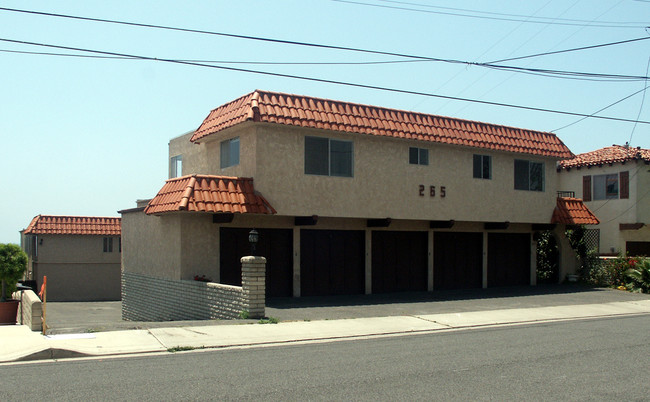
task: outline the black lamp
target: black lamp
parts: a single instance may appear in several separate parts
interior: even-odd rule
[[[254,229],[252,229],[249,233],[248,239],[251,247],[251,255],[255,256],[256,252],[256,246],[259,240],[259,233]]]

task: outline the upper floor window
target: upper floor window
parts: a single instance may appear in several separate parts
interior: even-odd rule
[[[103,252],[113,252],[113,238],[111,237],[104,237],[103,240]]]
[[[319,137],[313,137],[305,136],[305,174],[324,175],[328,176],[353,177],[353,143],[350,141],[345,141]]]
[[[473,157],[473,177],[483,179],[491,179],[491,156],[485,155],[478,155],[474,154]]]
[[[225,168],[239,164],[240,160],[240,145],[239,136],[231,139],[227,140],[221,142],[220,155],[220,167]]]
[[[429,150],[421,148],[413,147],[409,147],[409,164],[429,165]]]
[[[515,160],[514,165],[514,188],[518,190],[537,191],[544,191],[544,183],[545,179],[544,172],[544,163],[535,162],[524,160]]]
[[[177,177],[182,176],[182,155],[179,155],[172,157],[170,161],[170,178],[174,178]]]
[[[629,199],[629,172],[627,171],[618,173],[589,176],[583,176],[583,197],[584,201],[614,199]]]

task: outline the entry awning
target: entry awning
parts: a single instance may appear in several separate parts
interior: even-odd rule
[[[552,216],[551,223],[554,223],[570,225],[596,225],[600,223],[598,219],[589,209],[584,203],[583,200],[569,197],[557,197],[557,204]]]
[[[275,214],[276,211],[263,196],[254,191],[253,178],[232,177],[196,174],[184,176],[167,180],[165,184],[154,198],[148,204],[144,211],[148,215],[184,211],[219,213],[234,213]]]

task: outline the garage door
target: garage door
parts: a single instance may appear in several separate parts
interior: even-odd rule
[[[457,232],[435,232],[434,237],[434,289],[459,289],[482,288],[482,263],[483,233]]]
[[[356,294],[362,294],[365,290],[365,231],[314,230],[302,229],[301,234],[301,296]]]
[[[256,254],[263,256],[267,259],[266,270],[266,297],[291,297],[293,292],[293,259],[292,255],[293,241],[293,232],[289,229],[256,229],[260,235]],[[221,228],[220,230],[221,243],[220,248],[220,273],[221,283],[241,286],[241,257],[250,255],[250,244],[247,239],[251,228]]]
[[[427,232],[376,231],[375,231],[372,234],[372,293],[398,292],[405,291],[427,291],[427,270],[428,236]]]
[[[523,234],[501,233],[490,233],[488,236],[488,287],[526,285],[530,285],[530,261],[531,235],[527,233]]]
[[[632,256],[641,256],[650,257],[650,242],[634,242],[630,241],[626,243],[626,249],[627,255]]]

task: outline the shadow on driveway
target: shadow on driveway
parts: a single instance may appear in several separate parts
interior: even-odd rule
[[[565,305],[597,304],[614,302],[650,299],[650,295],[632,293],[609,289],[593,288],[572,284],[517,287],[444,291],[341,296],[289,298],[272,298],[267,301],[266,315],[284,321],[305,321],[343,319],[385,316],[414,315],[538,307]],[[217,325],[233,325],[254,323],[258,320],[220,320],[145,322],[122,321],[121,316],[121,302],[51,302],[47,304],[47,320],[50,334],[91,332],[168,327]]]

